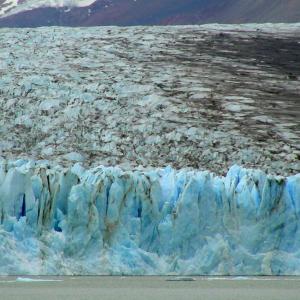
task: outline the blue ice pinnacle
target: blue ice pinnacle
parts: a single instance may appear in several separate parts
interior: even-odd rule
[[[184,274],[255,275],[300,274],[300,174],[286,178],[278,176],[267,175],[259,170],[250,170],[235,166],[230,169],[226,177],[218,177],[211,173],[185,170],[177,171],[169,167],[150,171],[123,171],[119,168],[99,167],[87,171],[77,163],[70,169],[50,167],[46,164],[22,160],[11,162],[2,162],[0,166],[0,274]]]

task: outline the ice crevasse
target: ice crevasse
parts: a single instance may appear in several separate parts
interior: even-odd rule
[[[23,160],[2,161],[0,165],[0,274],[183,274],[232,275],[291,275],[300,274],[300,174],[286,178],[278,176],[267,175],[259,170],[245,169],[234,165],[225,177],[219,177],[209,172],[182,170],[176,171],[169,167],[147,171],[124,171],[115,167],[99,167],[87,170],[78,164],[69,169],[58,167],[50,167],[46,164]]]

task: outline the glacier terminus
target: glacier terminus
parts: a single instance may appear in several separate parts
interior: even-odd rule
[[[175,170],[170,167],[143,171],[124,171],[116,167],[98,167],[87,170],[78,163],[69,168],[51,167],[46,163],[26,160],[1,161],[0,182],[0,245],[1,253],[0,274],[57,274],[108,274],[121,275],[164,274],[247,275],[300,275],[300,174],[288,177],[267,175],[262,171],[233,166],[224,177],[215,175],[207,171]]]

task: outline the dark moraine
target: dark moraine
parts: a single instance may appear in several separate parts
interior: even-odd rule
[[[0,102],[2,117],[0,134],[2,156],[6,158],[33,157],[57,162],[64,165],[73,164],[64,156],[71,152],[81,153],[87,166],[108,165],[158,167],[171,166],[178,169],[188,167],[204,170],[208,169],[218,174],[225,174],[230,166],[236,164],[251,168],[258,168],[270,173],[285,175],[298,174],[300,170],[300,25],[269,25],[239,26],[113,27],[75,28],[1,29],[0,42],[1,75],[0,86]],[[37,47],[41,42],[44,47]]]

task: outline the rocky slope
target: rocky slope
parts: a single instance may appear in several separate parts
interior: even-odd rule
[[[299,173],[300,117],[300,84],[300,25],[269,25],[164,27],[100,28],[73,29],[67,28],[17,29],[1,29],[0,34],[0,146],[1,156],[6,159],[20,157],[51,161],[67,166],[79,160],[87,166],[108,165],[119,165],[126,169],[141,167],[161,167],[169,165],[177,169],[190,167],[225,174],[230,166],[234,164],[261,169],[269,173],[287,175]]]
[[[0,26],[23,27],[28,27],[56,25],[73,26],[116,25],[137,25],[170,24],[192,24],[215,23],[284,22],[300,22],[300,4],[298,0],[260,0],[256,1],[248,0],[187,0],[151,0],[153,1],[143,0],[134,1],[130,0],[96,0],[25,0],[21,1],[13,0],[0,0],[0,14],[3,18],[0,21]]]

